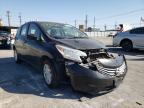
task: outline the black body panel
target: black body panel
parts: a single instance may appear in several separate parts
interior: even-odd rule
[[[58,41],[68,46],[70,46],[76,49],[86,50],[87,48],[87,50],[90,49],[99,49],[104,48],[105,49],[106,48],[104,44],[98,41],[90,39],[59,39]]]
[[[10,44],[6,43],[8,42],[8,39],[5,37],[1,37],[0,35],[0,47],[6,47],[4,48],[9,47],[10,47]]]
[[[72,85],[74,88],[76,90],[84,92],[91,94],[105,93],[110,91],[117,87],[121,83],[125,76],[127,72],[127,64],[124,57],[122,58],[124,59],[118,59],[122,62],[121,63],[125,62],[126,66],[125,72],[122,74],[118,76],[110,76],[100,73],[98,70],[96,71],[86,68],[78,64],[76,64],[66,65],[66,69],[67,68],[70,75]],[[117,67],[119,67],[118,64]]]
[[[14,47],[15,47],[14,50],[16,50],[20,58],[21,59],[29,63],[35,67],[41,69],[41,65],[43,57],[47,57],[49,61],[53,63],[56,70],[60,78],[60,79],[64,80],[68,76],[71,80],[72,86],[73,86],[75,90],[86,92],[91,94],[98,93],[102,91],[107,91],[111,90],[117,86],[121,83],[127,71],[127,67],[126,62],[124,56],[112,57],[109,56],[105,50],[105,45],[104,45],[100,42],[90,39],[85,38],[67,39],[57,39],[53,38],[47,34],[45,30],[40,26],[39,22],[30,22],[25,24],[18,30]],[[65,59],[62,55],[58,50],[55,45],[62,45],[71,48],[77,49],[83,51],[83,53],[86,53],[86,55],[91,57],[85,59],[92,59],[90,60],[85,60],[85,63],[78,64],[77,62],[71,60]],[[35,30],[39,30],[37,37],[33,37],[36,39],[30,39],[29,30],[31,26],[31,24],[36,26],[38,28]],[[120,75],[116,76],[117,74],[116,72],[111,75],[111,71],[121,71],[121,68],[119,70],[119,67],[123,66],[124,62],[126,67],[121,67],[125,71]],[[24,26],[26,27],[25,34],[21,34],[22,29]],[[100,65],[100,70],[102,70],[102,72],[99,71],[97,67],[97,63],[101,64]],[[91,68],[85,65],[88,65],[91,63]],[[94,60],[94,64],[90,62],[93,62]],[[67,64],[66,62],[71,62]]]

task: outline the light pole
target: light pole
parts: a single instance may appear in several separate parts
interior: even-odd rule
[[[22,22],[21,17],[21,13],[19,13],[18,19],[19,17],[20,27]]]
[[[6,15],[8,19],[8,24],[10,27],[10,11],[5,12],[8,14]]]

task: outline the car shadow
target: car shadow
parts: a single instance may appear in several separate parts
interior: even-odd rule
[[[125,55],[127,60],[136,61],[144,61],[144,50],[138,50],[134,49],[133,51],[129,52],[124,51],[122,48],[118,48],[110,47],[109,49],[108,47],[108,52],[115,54],[120,54]]]
[[[52,89],[48,88],[43,79],[43,77],[41,73],[34,69],[34,68],[23,62],[20,64],[16,64],[13,57],[8,57],[10,58],[0,58],[0,87],[4,90],[10,93],[23,94],[31,94],[43,97],[61,99],[72,99],[79,100],[83,97],[91,98],[96,97],[103,95],[104,94],[98,94],[94,96],[93,96],[79,92],[73,91],[70,84],[63,84],[59,87],[55,89]],[[132,52],[125,52],[120,48],[109,48],[108,50],[109,52],[117,54],[118,53],[128,56],[128,55],[136,57],[135,59],[131,58],[128,60],[143,61],[144,61],[144,51],[140,51],[136,50]]]
[[[43,79],[43,77],[41,73],[36,70],[32,67],[23,62],[24,63],[18,64],[16,64],[13,57],[9,57],[11,58],[0,58],[0,87],[4,90],[10,93],[23,94],[31,94],[43,97],[61,99],[74,99],[78,100],[83,97],[91,98],[95,97],[93,96],[79,92],[73,91],[70,84],[65,84],[59,85],[61,86],[55,89],[52,89],[48,88]],[[99,95],[94,95],[97,96],[101,96]]]

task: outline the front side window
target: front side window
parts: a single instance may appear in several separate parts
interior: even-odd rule
[[[64,24],[50,23],[40,23],[40,24],[49,35],[50,36],[54,38],[60,39],[67,38],[69,39],[74,38],[88,38],[88,36],[84,33],[82,32],[78,29],[70,25]]]

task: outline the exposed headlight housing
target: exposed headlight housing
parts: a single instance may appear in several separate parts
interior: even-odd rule
[[[85,56],[86,58],[87,54],[79,50],[71,48],[61,45],[56,45],[56,47],[60,53],[61,53],[64,58],[74,61],[81,63],[82,61],[80,57],[84,57]]]

